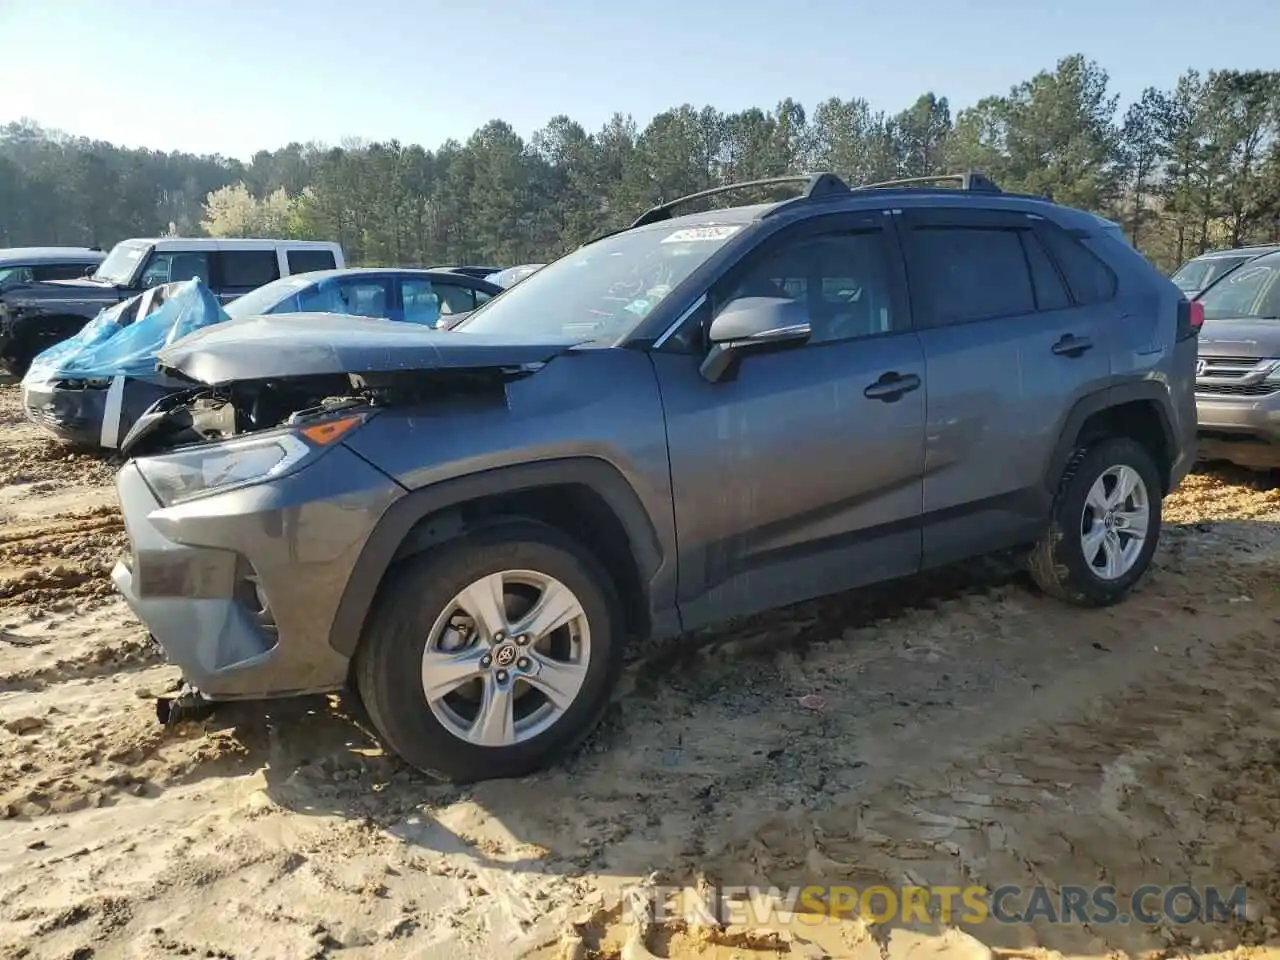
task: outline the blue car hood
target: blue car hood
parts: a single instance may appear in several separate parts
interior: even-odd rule
[[[339,374],[364,374],[403,371],[519,366],[547,361],[573,347],[580,340],[487,335],[433,329],[415,324],[331,314],[275,314],[210,326],[164,348],[157,356],[159,370],[212,386],[235,382]]]

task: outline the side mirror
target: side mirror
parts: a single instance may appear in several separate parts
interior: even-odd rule
[[[801,345],[808,342],[811,332],[807,308],[798,300],[776,297],[744,297],[731,302],[712,322],[708,334],[711,346],[700,368],[701,375],[711,383],[728,377],[744,354]]]

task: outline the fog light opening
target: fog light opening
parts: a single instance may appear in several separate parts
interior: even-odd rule
[[[277,638],[277,630],[269,599],[263,586],[259,575],[247,564],[241,564],[245,569],[241,570],[235,586],[235,600],[251,617],[266,636],[274,642]]]

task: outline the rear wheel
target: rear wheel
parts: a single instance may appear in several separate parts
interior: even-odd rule
[[[1029,569],[1035,582],[1050,595],[1084,606],[1105,606],[1122,600],[1148,572],[1161,530],[1162,485],[1153,458],[1142,445],[1127,437],[1114,437],[1077,451],[1070,460],[1053,505],[1050,527],[1029,556]]]
[[[381,590],[357,654],[356,681],[362,700],[387,747],[415,767],[443,779],[461,782],[522,776],[542,768],[585,738],[600,721],[622,665],[622,630],[612,584],[588,552],[559,531],[539,524],[516,522],[469,535],[396,567]]]

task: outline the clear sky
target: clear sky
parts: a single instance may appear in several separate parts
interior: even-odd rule
[[[349,136],[437,145],[448,137],[463,139],[490,118],[506,119],[525,137],[557,113],[567,114],[594,131],[615,111],[632,114],[641,126],[656,112],[686,102],[730,111],[795,97],[808,108],[829,97],[865,97],[874,108],[897,112],[929,89],[949,97],[954,111],[1053,66],[1059,57],[1079,51],[1103,64],[1125,102],[1150,85],[1168,88],[1185,68],[1280,68],[1280,3],[1260,1],[1223,8],[1197,0],[969,0],[861,3],[850,0],[453,0],[0,0],[0,122],[27,116],[46,126],[126,145],[242,156],[294,140],[335,142]]]

